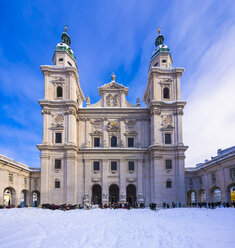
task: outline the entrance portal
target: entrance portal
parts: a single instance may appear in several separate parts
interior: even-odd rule
[[[126,202],[128,202],[132,207],[136,201],[136,189],[135,185],[131,184],[127,186],[126,193]]]
[[[96,184],[97,185],[93,185],[92,190],[92,200],[93,204],[101,204],[102,200],[102,190],[100,185]]]
[[[8,206],[16,204],[14,202],[15,198],[14,200],[15,192],[16,191],[12,188],[6,188],[4,191],[3,198],[4,202],[4,206]]]
[[[112,184],[109,188],[109,202],[114,203],[120,202],[119,201],[119,188],[116,184]]]
[[[40,193],[38,191],[34,191],[32,194],[33,203],[33,207],[38,207],[40,203]]]

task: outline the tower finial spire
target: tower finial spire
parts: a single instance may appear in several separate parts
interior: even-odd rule
[[[161,28],[159,26],[158,28],[158,34],[162,33],[161,32]]]
[[[65,32],[67,33],[68,29],[68,25],[66,24],[64,28],[65,28]]]

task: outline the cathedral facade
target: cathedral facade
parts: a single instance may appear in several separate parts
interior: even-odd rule
[[[180,93],[180,79],[185,69],[172,67],[172,60],[169,48],[164,43],[164,36],[159,33],[155,43],[156,47],[150,61],[147,83],[143,97],[146,107],[141,107],[138,98],[135,105],[128,102],[126,98],[129,89],[116,81],[116,76],[112,74],[110,81],[98,88],[100,99],[97,103],[91,104],[90,98],[86,97],[86,107],[82,106],[85,98],[80,85],[77,66],[74,54],[70,46],[71,42],[69,35],[65,31],[62,35],[62,41],[56,47],[53,58],[54,65],[40,66],[44,76],[44,99],[39,100],[43,116],[43,143],[37,146],[41,153],[41,203],[69,203],[73,204],[90,203],[128,202],[132,204],[136,202],[143,202],[147,204],[154,202],[161,206],[163,202],[181,202],[183,205],[186,201],[184,160],[187,147],[183,144],[182,125],[183,108],[187,102],[181,100]]]
[[[219,149],[217,155],[195,167],[185,168],[184,162],[186,147],[183,142],[182,127],[182,121],[183,109],[186,103],[180,99],[180,79],[184,70],[183,68],[173,68],[171,55],[168,47],[164,43],[164,38],[160,31],[155,43],[156,47],[151,57],[146,88],[143,97],[146,107],[141,107],[139,98],[135,104],[129,103],[126,99],[129,89],[116,81],[116,76],[112,73],[110,81],[98,88],[100,99],[97,103],[91,104],[90,98],[86,97],[86,106],[83,106],[85,99],[80,85],[77,66],[74,54],[70,47],[71,41],[66,31],[62,36],[62,42],[57,45],[53,58],[54,65],[40,66],[44,76],[44,99],[38,101],[42,107],[43,121],[43,136],[42,143],[37,146],[41,153],[41,168],[32,168],[0,154],[0,206],[38,206],[45,203],[65,204],[101,204],[118,202],[122,203],[129,202],[131,205],[136,202],[143,203],[147,206],[152,202],[162,207],[163,203],[179,203],[183,205],[201,202],[235,202],[235,146],[223,150]]]

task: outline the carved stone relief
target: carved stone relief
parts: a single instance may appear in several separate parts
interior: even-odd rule
[[[102,119],[98,119],[96,120],[91,120],[91,122],[93,129],[101,129],[102,127]]]
[[[54,114],[56,115],[52,115],[53,119],[52,127],[63,127],[64,125],[64,115],[62,114]]]
[[[137,135],[137,132],[133,130],[129,130],[125,132],[124,135],[127,136],[132,136],[132,137]]]
[[[171,114],[168,115],[164,114],[165,115],[161,115],[162,121],[161,125],[165,127],[172,127],[173,123],[173,118]]]
[[[112,107],[116,107],[120,106],[120,96],[117,94],[114,95],[114,96],[111,94],[109,94],[106,98],[107,107],[108,106]]]
[[[136,119],[128,119],[124,121],[128,128],[134,128],[136,123]]]
[[[108,122],[107,127],[107,131],[110,132],[119,132],[120,130],[120,124],[117,122]]]

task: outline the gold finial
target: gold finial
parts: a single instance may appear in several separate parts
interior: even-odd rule
[[[66,24],[64,28],[65,28],[65,32],[67,33],[68,29],[68,25]]]
[[[158,34],[162,33],[161,32],[161,28],[159,26],[158,28]]]

